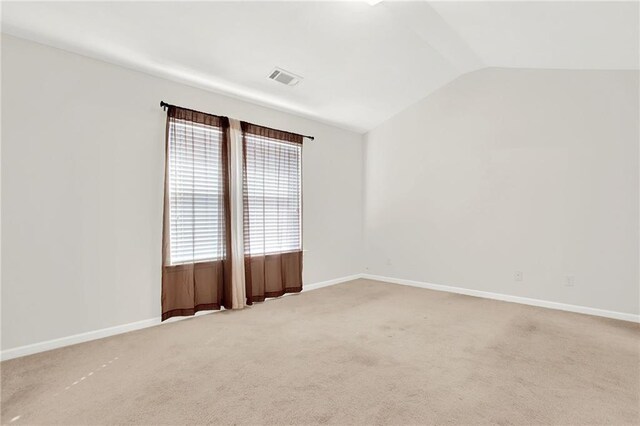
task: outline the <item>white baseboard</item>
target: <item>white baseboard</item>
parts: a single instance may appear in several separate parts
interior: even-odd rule
[[[584,314],[640,323],[640,315],[606,310],[595,308],[529,298],[502,294],[464,288],[416,281],[368,274],[362,274],[360,278],[384,282],[428,289],[485,298],[528,305]]]
[[[317,283],[308,285],[304,285],[303,292],[315,290],[321,288],[338,284],[362,278],[362,274],[354,274],[354,275],[338,278]]]
[[[160,318],[152,318],[145,320],[139,321],[117,326],[105,328],[41,342],[5,350],[0,353],[1,360],[5,360],[33,354],[50,350],[66,346],[72,345],[132,331],[157,325],[161,323]]]
[[[7,360],[50,350],[120,334],[161,324],[161,317],[149,319],[87,332],[18,347],[0,351],[0,360]],[[309,291],[353,280],[361,277],[361,274],[357,274],[303,286],[303,292]],[[193,317],[182,317],[175,320],[189,318]]]
[[[334,279],[303,286],[303,292],[310,291],[350,281],[361,278],[378,281],[466,295],[504,301],[560,310],[640,323],[640,315],[605,310],[594,308],[515,296],[456,287],[368,274],[356,274]],[[161,324],[159,317],[92,331],[9,349],[0,352],[0,360],[7,360],[93,340],[154,326]]]

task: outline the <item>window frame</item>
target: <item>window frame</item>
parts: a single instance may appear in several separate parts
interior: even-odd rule
[[[244,224],[244,255],[251,258],[303,251],[303,199],[302,144],[270,136],[244,132],[243,136],[244,140],[243,147],[243,182]],[[294,197],[289,196],[279,197],[277,195],[265,194],[263,186],[262,194],[251,194],[249,186],[249,165],[247,145],[252,143],[273,144],[295,148],[297,171],[295,175],[296,187],[295,201],[296,222],[295,238],[296,242],[295,246],[285,244],[278,247],[268,247],[266,235],[268,227],[264,225],[260,236],[256,239],[263,242],[260,250],[256,250],[251,242],[253,233],[246,229],[251,220],[246,217],[247,213],[251,208],[252,204],[266,204],[267,198],[272,200],[271,205],[277,205],[279,200],[284,200],[285,204]],[[265,165],[272,163],[265,155],[263,161]],[[288,222],[285,226],[291,226]],[[284,194],[291,194],[291,191]],[[266,221],[263,216],[263,223]]]
[[[175,166],[175,132],[171,129],[176,126],[183,127],[184,132],[193,131],[193,128],[197,128],[205,134],[209,132],[216,135],[208,139],[205,135],[204,142],[212,142],[216,144],[216,157],[213,161],[218,164],[214,167],[218,178],[211,191],[209,196],[204,193],[200,195],[203,203],[210,199],[217,200],[216,207],[212,209],[212,213],[218,213],[216,220],[218,224],[227,220],[224,211],[225,196],[226,166],[222,164],[225,157],[224,153],[225,133],[226,129],[222,127],[185,119],[172,117],[168,124],[168,150],[167,182],[169,186],[168,195],[168,226],[169,230],[168,249],[168,266],[175,266],[219,261],[226,258],[226,226],[217,225],[217,230],[222,230],[213,237],[216,244],[207,255],[199,257],[195,255],[196,249],[192,248],[192,257],[181,256],[175,249],[180,243],[179,236],[174,225],[174,215],[179,214],[180,209],[175,208],[174,200],[180,193],[173,184],[177,170],[171,168]],[[191,197],[193,206],[198,195],[195,182],[191,187],[192,191],[181,191]],[[193,223],[198,222],[195,218],[195,213],[192,213]],[[186,153],[187,157],[194,154]]]

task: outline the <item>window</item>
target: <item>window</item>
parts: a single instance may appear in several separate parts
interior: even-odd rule
[[[167,109],[164,203],[163,221],[162,320],[181,315],[192,315],[201,310],[226,308],[231,309],[248,305],[285,294],[302,291],[301,178],[301,155],[304,136],[162,103]]]
[[[225,257],[225,230],[224,197],[225,173],[223,159],[223,128],[171,117],[169,121],[168,177],[169,195],[169,265],[218,260]]]
[[[250,129],[245,131],[244,144],[245,155],[244,172],[244,213],[245,253],[251,256],[256,256],[297,251],[301,251],[301,154],[302,146],[301,142],[294,142],[264,135],[252,134]]]

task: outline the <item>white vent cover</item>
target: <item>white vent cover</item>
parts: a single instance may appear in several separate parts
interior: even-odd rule
[[[299,83],[302,79],[302,77],[296,75],[288,71],[276,67],[269,75],[268,78],[272,80],[276,81],[289,86],[294,86]]]

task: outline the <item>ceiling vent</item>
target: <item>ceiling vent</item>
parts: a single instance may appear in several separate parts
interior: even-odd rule
[[[275,67],[268,77],[270,79],[289,86],[294,86],[299,83],[302,79],[302,77],[296,75],[288,71]]]

